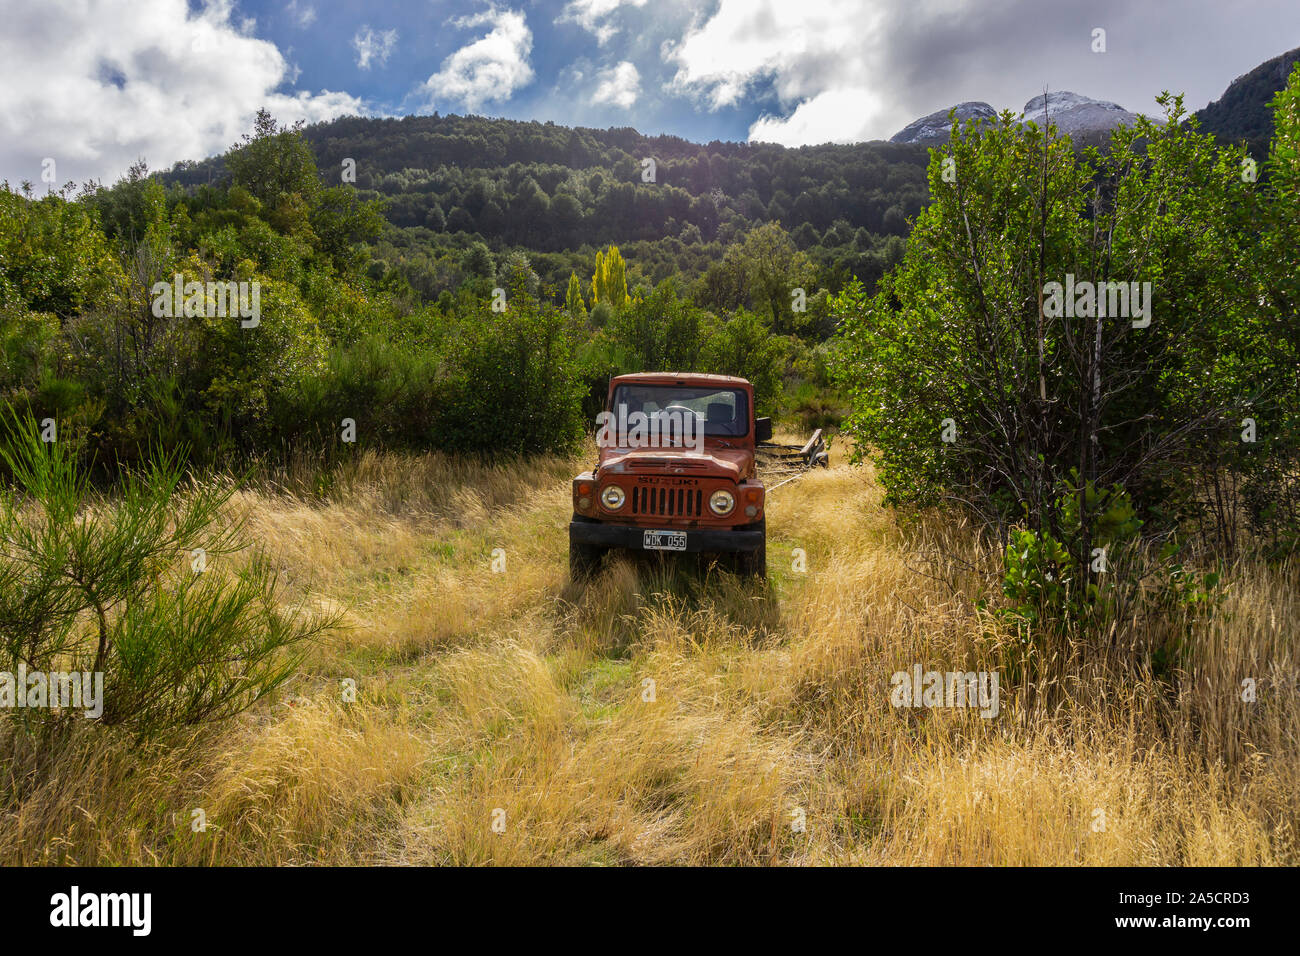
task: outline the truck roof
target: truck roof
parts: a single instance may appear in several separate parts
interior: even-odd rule
[[[624,383],[663,384],[686,384],[699,382],[721,386],[746,386],[750,383],[745,379],[740,377],[712,374],[684,372],[643,372],[620,375],[613,378],[611,385]]]

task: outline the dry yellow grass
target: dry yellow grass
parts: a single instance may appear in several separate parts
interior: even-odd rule
[[[900,531],[869,471],[837,463],[773,493],[769,511],[769,589],[712,570],[619,559],[586,588],[567,583],[568,479],[580,463],[559,458],[489,467],[439,457],[364,456],[338,474],[323,498],[301,494],[311,476],[292,475],[235,499],[288,578],[288,597],[346,609],[345,627],[313,650],[301,675],[279,698],[238,719],[143,753],[89,727],[52,768],[34,745],[11,739],[0,833],[0,863],[815,864],[1295,864],[1300,861],[1300,715],[1296,629],[1300,600],[1295,569],[1235,568],[1221,614],[1196,625],[1186,669],[1165,685],[1136,665],[1131,647],[1067,644],[1014,679],[1003,666],[1013,637],[976,610],[989,562],[964,529],[924,524]],[[890,704],[890,674],[918,663],[937,670],[1003,669],[1001,714],[987,721],[969,711],[896,709]],[[1240,700],[1242,678],[1258,680],[1257,702]],[[491,572],[492,549],[505,549],[506,573]],[[807,553],[807,573],[793,570],[793,548]],[[342,701],[343,680],[356,681],[357,701]],[[193,810],[205,811],[208,830],[192,830]]]

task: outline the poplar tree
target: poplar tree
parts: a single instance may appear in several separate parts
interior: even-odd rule
[[[566,295],[565,308],[573,318],[586,318],[587,312],[581,293],[581,285],[575,273],[570,274]]]
[[[616,245],[611,245],[605,253],[597,252],[596,267],[592,282],[593,306],[599,303],[606,303],[617,310],[622,308],[628,303],[625,263]]]

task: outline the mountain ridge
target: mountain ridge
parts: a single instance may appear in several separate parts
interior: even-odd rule
[[[1100,100],[1070,91],[1049,91],[1030,98],[1022,108],[1020,122],[1043,126],[1050,120],[1060,131],[1089,144],[1103,139],[1117,126],[1134,122],[1138,115],[1111,101]],[[982,101],[967,101],[948,108],[936,111],[914,121],[889,139],[892,144],[936,144],[948,141],[951,127],[949,113],[955,111],[958,122],[964,125],[967,120],[993,120],[999,113],[989,104]]]
[[[1203,130],[1214,133],[1221,142],[1246,142],[1252,155],[1262,156],[1266,151],[1273,132],[1273,119],[1268,104],[1276,93],[1284,87],[1288,76],[1300,59],[1300,47],[1271,58],[1233,80],[1221,96],[1194,114]]]
[[[1252,154],[1261,155],[1267,151],[1273,128],[1272,114],[1268,105],[1274,95],[1285,86],[1287,77],[1300,59],[1300,47],[1269,59],[1234,79],[1220,96],[1193,114],[1203,131],[1214,134],[1221,142],[1246,142]],[[1021,110],[1022,122],[1034,122],[1041,126],[1048,115],[1058,128],[1083,144],[1095,144],[1104,140],[1115,126],[1132,122],[1138,115],[1113,102],[1097,99],[1069,91],[1051,91],[1031,98]],[[956,109],[958,121],[964,124],[968,119],[992,119],[998,112],[984,101],[965,101],[918,118],[890,138],[889,142],[904,145],[931,145],[946,142],[950,134],[949,112]]]

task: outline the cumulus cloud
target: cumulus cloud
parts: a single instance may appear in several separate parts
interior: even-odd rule
[[[796,4],[767,0],[722,0],[712,17],[694,23],[680,42],[665,49],[666,58],[678,68],[669,89],[699,98],[712,110],[739,104],[760,84],[770,83],[786,116],[765,115],[751,126],[751,138],[791,143],[857,140],[878,119],[882,104],[869,83],[878,54],[882,7],[857,0],[803,0]]]
[[[516,90],[532,82],[534,74],[528,59],[532,49],[532,34],[521,11],[502,10],[494,7],[479,14],[453,19],[452,24],[458,28],[492,27],[486,35],[453,53],[444,60],[439,71],[428,78],[424,85],[433,99],[443,98],[463,104],[469,111],[476,111],[486,102],[507,99]]]
[[[640,92],[640,75],[634,64],[628,61],[623,61],[613,67],[600,71],[597,76],[598,85],[592,97],[592,104],[608,104],[627,109],[634,105]]]
[[[880,94],[868,88],[851,86],[822,91],[800,103],[789,116],[781,117],[764,114],[750,126],[749,135],[751,141],[770,142],[792,147],[829,142],[857,142],[869,138],[868,131],[879,127],[877,122],[884,112]]]
[[[353,38],[352,43],[357,55],[357,67],[368,70],[373,62],[382,66],[387,60],[395,45],[398,35],[395,29],[376,32],[367,25],[357,31]]]
[[[280,121],[317,121],[364,111],[360,100],[344,92],[276,92],[288,77],[289,67],[275,44],[246,34],[247,25],[232,22],[232,3],[222,0],[191,14],[185,0],[105,0],[91,5],[68,0],[48,0],[8,8],[0,45],[0,179],[39,181],[44,158],[55,159],[57,183],[95,178],[112,183],[141,156],[154,168],[164,168],[181,159],[201,158],[225,150],[250,128],[256,111],[265,105]]]
[[[622,7],[643,7],[648,0],[570,0],[556,19],[555,23],[573,22],[594,35],[600,45],[606,44],[618,31],[618,27],[611,22],[615,13]]]

